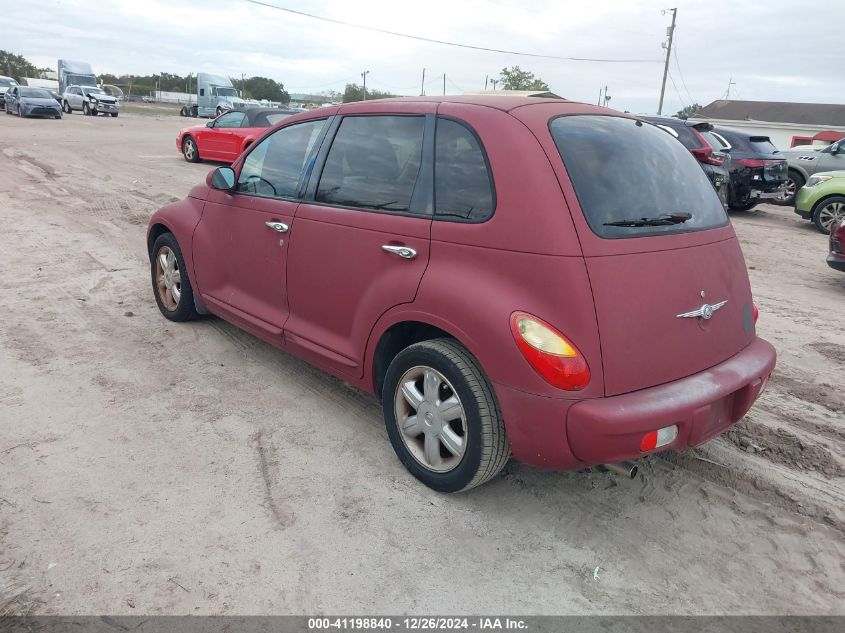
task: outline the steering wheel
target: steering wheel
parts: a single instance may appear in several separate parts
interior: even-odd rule
[[[258,181],[264,183],[271,188],[274,196],[279,196],[276,189],[272,182],[261,176],[256,174],[253,174],[247,177],[247,182],[255,186],[255,184],[249,181]],[[257,187],[255,187],[256,193],[257,191]]]

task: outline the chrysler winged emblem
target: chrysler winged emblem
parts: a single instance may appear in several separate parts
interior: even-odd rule
[[[705,320],[709,320],[713,315],[714,312],[726,305],[728,301],[727,300],[712,304],[705,303],[695,310],[676,315],[677,318],[697,318],[699,317]]]

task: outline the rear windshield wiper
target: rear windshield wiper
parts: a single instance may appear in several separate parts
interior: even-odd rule
[[[641,218],[624,219],[622,220],[604,223],[603,226],[637,227],[671,225],[683,223],[692,218],[691,213],[669,213],[650,218],[645,217]]]

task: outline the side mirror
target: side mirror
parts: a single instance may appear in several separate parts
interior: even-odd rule
[[[226,191],[231,191],[235,185],[235,172],[229,167],[218,167],[211,173],[211,186],[216,189]]]
[[[214,120],[210,120],[206,123],[206,127],[210,128],[214,127]]]
[[[839,154],[842,150],[842,143],[840,142],[836,142],[838,143],[834,143],[831,147],[831,155],[835,155]]]

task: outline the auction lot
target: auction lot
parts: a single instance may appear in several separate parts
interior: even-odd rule
[[[733,215],[761,315],[757,331],[778,348],[778,367],[762,399],[733,431],[692,452],[642,460],[639,479],[629,481],[604,471],[552,473],[510,463],[501,478],[462,495],[443,496],[416,483],[394,456],[375,400],[213,317],[183,325],[162,318],[152,296],[145,238],[147,219],[159,207],[184,196],[214,165],[186,163],[175,149],[175,134],[192,120],[124,113],[118,119],[67,116],[62,120],[23,120],[0,114],[0,491],[0,608],[46,614],[512,613],[517,614],[845,614],[845,331],[842,326],[845,275],[826,267],[827,239],[786,207],[762,205],[752,212]]]

